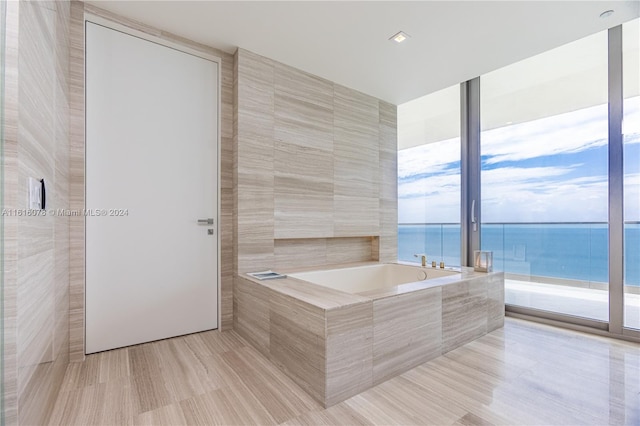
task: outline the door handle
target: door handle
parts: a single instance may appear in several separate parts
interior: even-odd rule
[[[475,213],[475,203],[476,199],[472,200],[471,211],[471,222],[473,225],[473,231],[476,232],[477,230],[477,219]]]
[[[215,224],[214,223],[214,219],[212,218],[208,218],[206,219],[199,219],[197,220],[198,224],[211,225]]]

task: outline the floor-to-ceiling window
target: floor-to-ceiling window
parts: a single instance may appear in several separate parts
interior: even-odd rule
[[[398,216],[399,220],[398,239],[398,260],[414,262],[419,260],[414,255],[425,254],[429,263],[435,261],[439,264],[444,261],[446,265],[460,265],[460,92],[459,85],[448,88],[398,106]]]
[[[625,217],[624,244],[624,304],[625,308],[624,317],[624,326],[635,329],[640,329],[640,86],[640,20],[637,19],[624,24],[622,29],[623,55],[623,89],[624,101],[623,105],[624,117],[623,123],[624,169],[624,213]]]
[[[607,31],[571,43],[481,76],[480,81],[481,115],[481,248],[494,252],[494,266],[506,273],[506,304],[582,317],[607,322],[609,316],[608,293],[608,171],[607,64]]]
[[[436,131],[451,120],[442,120],[461,91],[451,88],[398,107],[399,151],[399,260],[415,261],[414,254],[426,253],[430,260],[444,260],[449,264],[467,264],[474,249],[493,250],[495,270],[505,271],[507,309],[515,313],[577,323],[637,338],[640,327],[640,23],[637,19],[485,74],[463,84],[460,102],[464,114],[462,152],[458,149],[459,133]],[[445,247],[457,245],[459,236],[464,236],[462,258]],[[480,234],[470,231],[475,228],[476,207],[480,206]],[[463,207],[465,214],[454,211]],[[456,122],[461,122],[456,109]]]

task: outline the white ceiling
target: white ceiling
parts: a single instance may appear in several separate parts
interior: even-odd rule
[[[322,2],[302,1],[88,1],[97,6],[138,21],[232,53],[240,47],[396,104],[403,103],[588,35],[640,16],[640,1],[619,1],[326,1]],[[387,39],[401,29],[412,37],[401,45]],[[616,10],[613,15],[605,19],[599,18],[600,13],[608,9]]]

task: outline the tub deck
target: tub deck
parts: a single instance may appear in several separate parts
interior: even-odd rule
[[[463,268],[459,274],[353,294],[317,285],[292,277],[282,279],[261,281],[243,274],[236,276],[234,295],[234,327],[238,332],[316,399],[327,407],[337,403],[481,336],[504,325],[504,273],[477,273],[471,268]],[[322,268],[329,269],[378,264],[376,262],[361,263]],[[295,271],[277,271],[285,274]]]

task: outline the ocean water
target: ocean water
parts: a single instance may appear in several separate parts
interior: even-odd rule
[[[606,224],[588,223],[584,224],[483,224],[481,238],[482,250],[493,251],[494,270],[534,276],[559,278],[602,283],[608,282],[608,228]],[[398,234],[398,254],[399,260],[416,262],[415,253],[426,253],[429,261],[444,262],[448,265],[460,265],[460,226],[456,224],[422,224],[420,225],[399,225]],[[640,224],[626,224],[625,229],[625,285],[640,286]]]

